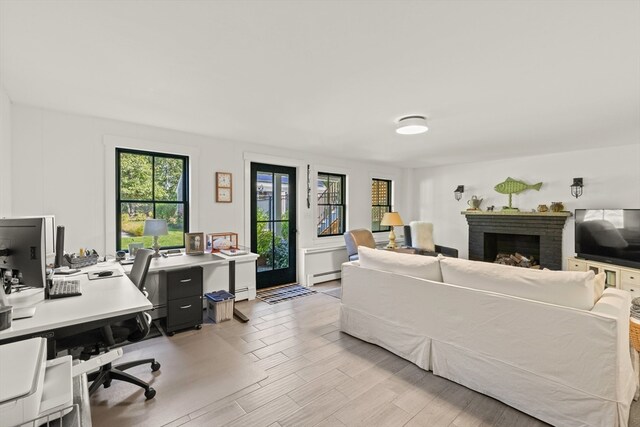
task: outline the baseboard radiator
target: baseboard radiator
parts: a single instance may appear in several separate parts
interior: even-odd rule
[[[301,249],[300,278],[301,285],[306,286],[312,286],[317,283],[339,279],[341,276],[341,265],[348,260],[346,249],[344,245],[340,246],[315,248],[305,248]]]

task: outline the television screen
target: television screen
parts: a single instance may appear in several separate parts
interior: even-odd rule
[[[575,249],[578,256],[583,258],[610,263],[640,268],[640,209],[577,209],[575,213]]]

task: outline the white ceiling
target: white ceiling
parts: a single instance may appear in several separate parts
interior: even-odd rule
[[[13,102],[203,134],[234,141],[243,141],[414,167],[572,150],[581,148],[640,143],[640,0],[528,1],[144,1],[0,1],[1,72],[3,84]],[[394,120],[406,114],[423,114],[429,117],[429,133],[403,137],[394,133]]]

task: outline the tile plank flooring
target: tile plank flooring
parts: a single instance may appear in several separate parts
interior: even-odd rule
[[[198,341],[204,339],[221,340],[246,356],[244,362],[266,372],[268,377],[237,392],[202,405],[197,409],[165,414],[162,423],[138,422],[130,425],[199,426],[263,426],[267,427],[310,426],[326,427],[355,426],[534,427],[546,424],[496,400],[434,375],[377,346],[363,342],[338,331],[339,299],[321,293],[339,286],[339,281],[316,286],[317,294],[270,306],[258,300],[238,303],[238,307],[252,319],[249,323],[241,323],[235,319],[219,324],[204,324],[201,331],[186,331],[171,337],[160,337],[125,347],[125,359],[153,353],[164,366],[177,365],[173,359],[177,359],[186,378],[195,378],[203,365],[194,363],[207,355],[191,353],[199,351]],[[112,425],[119,411],[154,411],[166,399],[178,393],[184,398],[202,402],[203,387],[192,387],[187,383],[180,384],[180,390],[171,390],[176,385],[155,383],[157,395],[153,402],[145,402],[141,393],[133,386],[115,383],[110,389],[100,389],[91,400],[98,401],[118,389],[118,396],[123,402],[93,417],[96,425]],[[153,383],[157,378],[145,367],[138,367],[129,372]],[[631,426],[640,427],[634,420],[634,413],[639,409],[633,404]],[[230,369],[243,369],[242,365],[230,363]],[[210,389],[216,388],[216,383],[211,381]]]

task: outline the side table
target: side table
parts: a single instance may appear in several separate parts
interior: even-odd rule
[[[409,248],[399,247],[394,249],[388,248],[381,248],[388,251],[389,251],[401,253],[412,254],[416,254],[416,250],[413,248]]]

